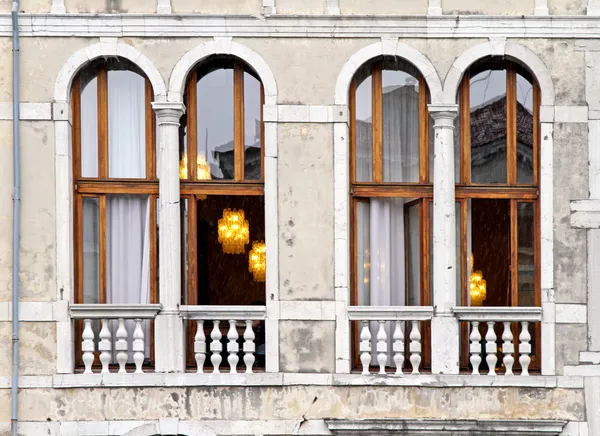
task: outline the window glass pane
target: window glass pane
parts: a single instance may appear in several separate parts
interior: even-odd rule
[[[534,210],[533,203],[517,203],[517,220],[518,246],[517,250],[518,260],[518,306],[535,306],[535,280],[534,261],[535,254],[534,247]]]
[[[80,303],[96,304],[100,302],[99,281],[99,262],[100,258],[99,245],[99,199],[91,197],[82,197],[82,232],[83,238],[82,242],[83,256],[82,263],[83,261],[83,299]]]
[[[533,142],[533,131],[534,127],[533,112],[533,85],[527,73],[523,72],[516,75],[517,121],[517,182],[525,184],[533,184],[533,153],[534,149]]]
[[[85,73],[82,75],[81,108],[81,177],[98,177],[98,107],[97,80],[94,73],[93,78],[87,77]]]
[[[187,153],[187,117],[185,113],[180,119],[179,136],[179,175],[181,180],[187,180],[189,175],[189,169]],[[159,162],[160,156],[160,152],[157,152],[157,169],[160,169]],[[158,145],[158,149],[160,150],[160,145]]]
[[[469,277],[470,305],[475,306],[479,305],[486,306],[510,306],[510,200],[498,199],[471,199],[469,208],[468,227],[470,234],[466,239],[470,250],[468,259],[469,263],[472,255],[473,264]],[[482,284],[481,280],[485,280],[485,299],[477,297],[479,288],[473,286]]]
[[[461,202],[455,202],[455,213],[456,221],[455,225],[456,261],[456,303],[458,306],[462,306],[462,297],[463,293],[462,274],[463,266],[461,262],[461,225],[462,221],[461,206]],[[432,264],[433,266],[433,249],[431,249],[431,253],[430,255]]]
[[[262,128],[261,117],[261,86],[259,81],[253,76],[245,72],[244,75],[244,142],[245,146],[244,167],[245,180],[259,180],[261,177],[261,132]]]
[[[142,195],[107,195],[106,216],[106,303],[143,304],[149,303],[150,284],[150,210],[148,196]]]
[[[188,225],[189,213],[188,198],[182,198],[180,205],[181,233],[181,259],[182,277],[181,281],[182,293],[182,304],[190,304],[188,292],[189,268],[189,261],[188,252],[189,248],[188,243],[189,228]]]
[[[250,270],[250,256],[254,245],[257,256],[255,265],[264,272],[266,267],[265,257],[260,255],[259,248],[253,244],[265,242],[264,210],[264,196],[209,195],[203,199],[197,200],[197,244],[196,248],[197,258],[197,304],[220,305],[265,305],[265,278],[260,271]],[[223,220],[226,209],[238,212],[243,211],[243,218],[235,222],[246,222],[248,226],[243,225],[237,228],[246,227],[248,231],[246,243],[242,243],[239,251],[226,249],[227,243],[236,233],[233,227],[233,221]]]
[[[197,84],[197,154],[198,179],[221,179],[234,180],[234,115],[233,92],[233,68],[222,68],[214,70],[200,78]]]
[[[358,304],[379,306],[419,304],[420,250],[419,240],[421,231],[419,223],[418,204],[410,199],[398,198],[371,198],[368,203],[359,203],[357,220],[358,268],[361,279],[358,284]]]
[[[506,71],[503,66],[497,66],[498,69],[489,69],[473,75],[470,79],[470,116],[471,152],[471,183],[506,183]]]
[[[383,70],[382,74],[382,81],[383,95],[382,99],[383,111],[383,182],[419,182],[419,82],[415,76],[400,70]]]
[[[372,181],[372,84],[371,69],[366,70],[367,77],[363,78],[359,77],[356,78],[357,84],[355,101],[356,101],[355,139],[356,147],[355,153],[356,167],[356,181],[361,182],[368,182]]]
[[[108,161],[109,178],[146,178],[145,97],[145,78],[131,71],[120,70],[122,71],[108,71],[108,132],[109,138]]]

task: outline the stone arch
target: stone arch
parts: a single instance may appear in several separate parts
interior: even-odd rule
[[[555,93],[552,78],[549,71],[543,62],[532,50],[512,41],[489,41],[472,47],[456,59],[449,71],[444,83],[443,100],[444,104],[455,104],[458,88],[465,73],[475,62],[488,56],[505,56],[514,59],[520,63],[531,72],[539,84],[541,92],[541,106],[554,106]]]
[[[416,49],[395,39],[391,40],[385,40],[375,43],[363,48],[354,54],[346,63],[343,67],[337,79],[335,90],[335,105],[348,105],[348,93],[351,81],[357,71],[363,64],[371,59],[384,55],[400,57],[414,65],[424,77],[429,89],[431,96],[431,104],[440,104],[442,100],[442,86],[439,77],[435,68],[428,58]]]
[[[155,96],[155,101],[166,101],[166,90],[165,83],[159,71],[149,58],[135,48],[122,42],[101,42],[89,46],[79,50],[72,55],[63,66],[59,73],[55,84],[54,97],[54,102],[67,102],[69,99],[69,95],[73,79],[80,70],[91,61],[102,56],[112,56],[121,57],[127,59],[140,68],[148,78],[152,85]]]
[[[213,41],[206,42],[190,50],[178,61],[173,70],[169,83],[168,100],[178,102],[182,100],[187,77],[194,66],[211,55],[219,54],[230,55],[238,58],[244,61],[252,68],[256,71],[263,85],[265,96],[265,105],[276,105],[277,85],[274,76],[270,68],[261,56],[249,48],[228,38],[220,38]]]

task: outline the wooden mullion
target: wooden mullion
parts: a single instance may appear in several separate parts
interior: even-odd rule
[[[541,246],[540,215],[540,206],[539,201],[533,202],[534,222],[534,300],[537,307],[542,307],[541,296]],[[534,369],[540,369],[541,365],[541,356],[542,352],[541,341],[541,323],[536,323],[535,337],[536,341],[535,350],[536,361],[534,365]]]
[[[460,284],[461,306],[469,306],[468,275],[468,260],[469,255],[468,250],[468,227],[467,223],[468,213],[468,199],[459,200],[460,208],[460,255],[461,271]],[[461,325],[461,335],[462,343],[460,359],[460,364],[462,368],[467,368],[469,363],[469,327],[470,323],[464,321]]]
[[[382,185],[373,185],[365,184],[359,185],[355,184],[351,189],[351,193],[355,196],[364,197],[406,197],[413,198],[418,197],[429,198],[433,198],[433,190],[431,185],[411,184],[413,185],[403,184],[394,185],[390,184]]]
[[[430,225],[431,225],[430,216],[429,199],[420,199],[419,212],[421,233],[420,244],[420,300],[421,306],[432,306],[431,301],[430,276],[429,272],[430,264],[430,236],[431,232]],[[430,369],[431,363],[431,331],[429,322],[423,321],[421,327],[423,334],[423,366]]]
[[[158,194],[159,190],[158,182],[154,181],[125,182],[108,180],[89,180],[81,181],[76,182],[75,191],[80,194],[146,194],[144,195]]]
[[[264,195],[264,187],[262,183],[208,183],[203,183],[205,184],[195,183],[181,183],[180,191],[182,195],[196,194],[211,195]]]
[[[358,305],[358,242],[357,238],[358,216],[357,212],[358,204],[358,200],[350,196],[350,221],[351,225],[350,232],[350,266],[351,288],[350,305]],[[352,354],[353,356],[351,366],[353,366],[359,362],[359,330],[358,323],[354,322],[351,322],[352,336]]]
[[[353,79],[350,85],[349,96],[349,136],[350,158],[350,182],[352,183],[356,182],[356,154],[357,152],[356,145],[356,87],[357,89],[356,79]]]
[[[107,69],[105,66],[100,68],[97,76],[98,108],[98,177],[101,179],[105,179],[109,177],[108,159],[109,149],[108,138],[108,122],[108,84]]]
[[[198,271],[197,260],[198,252],[197,247],[198,243],[197,234],[197,201],[194,195],[186,196],[188,207],[188,239],[187,243],[188,249],[188,274],[187,303],[190,305],[198,305]],[[193,366],[194,362],[193,355],[193,339],[195,335],[195,328],[197,328],[197,322],[187,321],[188,332],[187,349],[189,350],[187,354],[187,364]]]
[[[517,210],[517,200],[510,200],[510,301],[510,306],[518,306],[518,233]]]
[[[383,180],[383,114],[382,91],[382,65],[380,61],[373,66],[372,77],[372,179],[373,183],[381,183]]]
[[[530,200],[535,200],[539,198],[539,191],[537,187],[524,185],[516,186],[499,185],[495,186],[481,185],[482,186],[472,185],[457,184],[455,190],[455,195],[457,199],[468,198],[488,198],[507,199]]]
[[[260,127],[261,149],[261,171],[260,180],[264,182],[264,177],[265,169],[264,171],[265,163],[265,138],[264,115],[264,106],[265,102],[264,89],[262,82],[260,82]]]
[[[197,108],[197,74],[194,70],[190,75],[187,84],[186,96],[187,130],[186,134],[187,138],[187,148],[186,152],[187,156],[187,170],[188,180],[196,180],[197,176]],[[208,162],[208,156],[205,156],[205,157]]]
[[[234,180],[239,181],[244,180],[244,135],[244,70],[240,63],[235,63],[234,68],[234,94],[233,98],[234,112]]]
[[[429,172],[429,114],[427,105],[428,101],[428,89],[424,77],[420,75],[419,80],[419,158],[419,182],[424,183],[428,182]]]
[[[99,265],[99,282],[100,304],[106,304],[106,276],[107,278],[106,270],[107,264],[106,259],[107,249],[106,230],[107,218],[106,214],[107,210],[106,203],[107,199],[105,194],[104,195],[99,196],[99,258],[100,256]]]
[[[149,80],[145,78],[145,125],[146,159],[146,179],[151,180],[156,179],[156,169],[155,165],[156,145],[154,133],[154,122],[153,124],[154,114],[152,108],[153,93],[151,84]]]
[[[83,197],[80,195],[75,195],[74,220],[75,227],[74,232],[75,266],[75,272],[74,270],[76,288],[75,293],[75,303],[84,303],[83,298],[83,212],[82,214],[83,206]]]
[[[533,151],[533,183],[537,185],[539,182],[539,170],[540,142],[540,132],[541,128],[540,119],[541,92],[540,91],[539,84],[534,79],[533,84],[533,145],[532,143]]]
[[[158,255],[157,244],[158,240],[157,217],[157,205],[158,195],[149,195],[150,221],[149,225],[150,227],[150,279],[150,303],[155,304],[159,302],[158,295]],[[155,357],[155,348],[154,333],[155,325],[154,320],[150,320],[150,361],[154,363]]]
[[[471,161],[470,138],[470,81],[467,73],[463,78],[462,82],[459,88],[460,130],[459,134],[460,140],[460,149],[461,153],[460,160],[460,183],[471,184]]]
[[[74,82],[71,93],[72,109],[72,118],[73,122],[72,127],[72,136],[73,168],[73,180],[75,181],[81,177],[81,78],[77,78]]]
[[[516,184],[517,180],[517,168],[516,164],[517,158],[517,126],[516,111],[517,107],[516,90],[516,71],[513,65],[508,64],[506,71],[506,155],[507,177],[507,183],[511,185]]]

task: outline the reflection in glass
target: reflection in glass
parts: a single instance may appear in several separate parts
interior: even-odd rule
[[[356,77],[357,84],[356,93],[355,128],[356,136],[355,140],[356,146],[356,181],[361,182],[368,182],[372,181],[372,84],[371,71],[370,69],[365,73],[369,75],[363,79]]]
[[[489,69],[473,75],[470,79],[470,127],[471,149],[471,182],[476,183],[506,183],[506,101],[506,71],[502,65],[496,69]]]
[[[244,174],[246,180],[259,180],[261,177],[261,111],[261,86],[259,81],[255,77],[244,71],[244,144],[245,148],[244,165]]]
[[[98,177],[98,100],[97,81],[95,71],[93,77],[90,79],[90,74],[82,74],[82,88],[80,101],[81,109],[81,177]],[[88,83],[86,79],[89,79]]]
[[[83,283],[83,300],[79,303],[96,304],[100,303],[99,278],[99,264],[100,260],[99,243],[99,199],[94,197],[83,197],[82,202],[82,233],[83,237],[82,241]]]
[[[535,254],[534,249],[534,212],[533,203],[517,203],[517,222],[518,244],[517,252],[518,258],[518,306],[535,306],[535,289],[534,258]]]
[[[234,180],[234,131],[233,68],[216,69],[201,77],[197,84],[197,154],[199,163],[204,159],[210,168],[211,179],[221,179]]]
[[[533,83],[526,72],[516,74],[516,91],[517,107],[516,111],[517,127],[517,183],[529,184],[533,183],[533,132],[534,128],[533,111]]]
[[[400,70],[390,70],[384,69],[382,73],[382,82],[383,94],[382,98],[383,112],[383,182],[419,182],[419,83],[415,76]]]
[[[109,178],[146,178],[145,101],[145,79],[138,74],[131,71],[122,70],[118,71],[108,71],[108,158]]]

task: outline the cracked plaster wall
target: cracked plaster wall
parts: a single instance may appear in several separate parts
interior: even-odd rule
[[[364,14],[373,15],[381,14],[402,15],[426,15],[428,6],[428,0],[379,0],[375,2],[366,2],[362,0],[340,0],[339,5],[341,14],[358,15]]]
[[[555,15],[585,15],[587,10],[587,4],[589,0],[548,0],[548,6],[550,14]]]
[[[262,0],[205,0],[194,2],[187,0],[171,0],[173,13],[190,13],[213,14],[247,14],[260,15],[262,11]]]
[[[67,13],[156,13],[156,0],[65,0],[65,5]]]
[[[481,1],[475,2],[468,0],[442,0],[442,8],[444,14],[487,15],[533,15],[534,7],[534,0],[516,0],[488,1]]]

